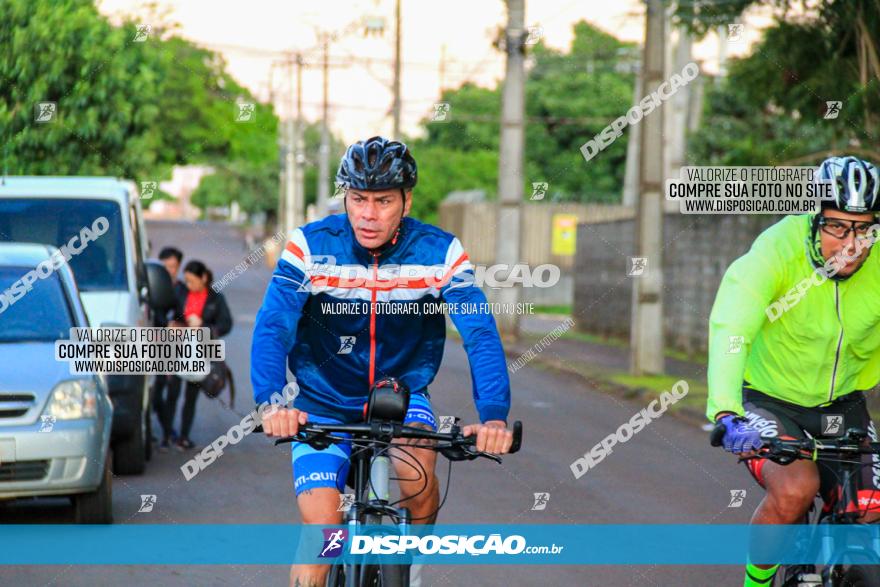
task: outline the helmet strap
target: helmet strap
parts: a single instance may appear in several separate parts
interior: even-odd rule
[[[806,244],[808,257],[810,261],[816,269],[820,269],[824,267],[825,261],[821,253],[821,242],[818,234],[820,218],[822,217],[821,211],[815,214],[811,220],[811,226],[809,235]]]
[[[406,196],[405,190],[401,187],[400,189],[403,201],[403,206],[398,226],[393,237],[392,236],[391,243],[392,245],[396,244],[403,221],[405,216]]]

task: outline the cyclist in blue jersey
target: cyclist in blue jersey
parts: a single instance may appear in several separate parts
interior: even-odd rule
[[[513,434],[505,427],[511,400],[503,347],[492,315],[486,310],[484,293],[474,283],[473,268],[458,238],[442,230],[408,217],[417,178],[417,165],[406,145],[377,136],[351,145],[341,160],[336,182],[345,187],[345,212],[294,229],[271,279],[255,324],[251,357],[251,371],[255,402],[260,405],[285,387],[287,367],[295,376],[299,391],[292,407],[267,412],[262,424],[267,435],[278,437],[296,435],[299,426],[308,422],[361,422],[369,390],[378,381],[392,376],[410,388],[411,398],[404,424],[437,429],[428,389],[442,361],[447,324],[439,303],[447,302],[448,313],[462,337],[470,366],[473,395],[480,423],[463,427],[464,435],[477,435],[477,449],[499,454],[509,451]],[[330,525],[342,522],[342,512],[337,511],[346,482],[350,446],[334,445],[319,451],[301,443],[292,443],[293,481],[303,523]],[[414,523],[433,523],[439,503],[439,484],[434,473],[436,453],[427,449],[409,448],[421,468],[393,458],[404,504],[410,509]],[[291,571],[291,585],[324,585],[328,565],[295,565]],[[427,480],[414,473],[423,467]]]

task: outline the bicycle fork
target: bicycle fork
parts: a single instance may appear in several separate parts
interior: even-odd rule
[[[391,460],[388,456],[382,455],[373,458],[370,469],[370,480],[368,494],[368,501],[378,501],[386,505],[390,503],[391,490],[390,486],[391,470]],[[408,508],[396,508],[396,515],[398,518],[398,525],[399,534],[403,535],[407,533],[411,520]]]
[[[362,509],[358,504],[358,499],[348,512],[347,523],[350,538],[359,534],[362,524],[381,524],[383,516],[388,515],[390,508],[387,507],[391,500],[390,480],[391,476],[391,459],[385,455],[373,456],[370,462],[369,476],[364,481],[366,492],[365,498],[366,506]],[[402,536],[408,533],[411,520],[408,508],[394,508],[394,513],[397,518],[397,534]],[[353,565],[346,576],[346,587],[357,587],[360,583],[360,565]],[[399,570],[403,584],[409,584],[409,568],[405,566]],[[372,511],[371,504],[379,506],[376,511]]]

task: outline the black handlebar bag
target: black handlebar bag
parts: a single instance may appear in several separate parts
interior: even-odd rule
[[[388,377],[375,382],[370,391],[368,402],[365,408],[365,418],[367,422],[379,421],[399,423],[403,423],[409,406],[410,390],[403,382],[392,377]]]

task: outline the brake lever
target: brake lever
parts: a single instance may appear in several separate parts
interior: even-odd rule
[[[503,463],[502,462],[502,457],[495,454],[477,450],[473,445],[463,445],[464,452],[468,453],[470,460],[480,457],[484,457],[492,460],[499,464]]]
[[[752,458],[765,458],[781,465],[787,465],[797,460],[800,455],[800,449],[795,448],[784,445],[780,445],[771,441],[767,442],[759,449],[757,454]]]
[[[285,443],[298,442],[307,444],[315,450],[326,450],[333,442],[327,437],[329,433],[325,431],[319,432],[306,433],[300,432],[296,435],[288,437],[276,439],[274,443],[277,446]]]

